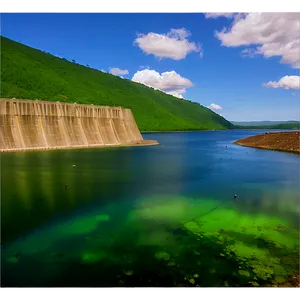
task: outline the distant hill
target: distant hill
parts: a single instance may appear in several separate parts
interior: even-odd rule
[[[246,126],[234,125],[234,128],[237,129],[279,129],[292,130],[296,130],[300,129],[300,122],[291,123],[287,122],[286,123],[280,124],[269,125],[253,126]]]
[[[291,121],[247,121],[242,122],[230,121],[233,125],[246,126],[269,126],[281,124],[296,123],[300,122],[298,121],[295,120]]]
[[[131,109],[141,131],[164,131],[222,129],[234,128],[232,124],[224,118],[198,103],[180,99],[137,83],[127,80],[87,67],[54,56],[13,41],[1,36],[1,97],[6,98],[27,99],[35,99],[86,104],[92,104],[114,106],[119,106]]]

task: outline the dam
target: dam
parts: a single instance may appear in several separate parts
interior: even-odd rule
[[[74,103],[67,103],[33,100],[23,100],[0,98],[0,151],[45,150],[49,149],[72,148],[122,146],[153,145],[158,144],[156,141],[144,140],[135,121],[134,117],[130,109],[118,107],[113,107],[92,105],[85,105]]]

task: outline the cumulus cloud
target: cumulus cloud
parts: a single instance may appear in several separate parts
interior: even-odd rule
[[[249,13],[247,14],[238,14],[230,28],[223,28],[223,30],[215,33],[216,37],[221,41],[223,46],[230,47],[257,45],[255,48],[244,50],[242,54],[252,56],[257,54],[262,55],[267,58],[277,56],[281,57],[281,63],[285,64],[289,64],[294,68],[300,68],[300,13]]]
[[[192,34],[184,28],[179,29],[172,29],[166,34],[160,34],[151,32],[147,34],[139,34],[137,38],[135,39],[134,44],[138,46],[144,53],[148,54],[152,54],[158,58],[170,58],[174,60],[179,60],[183,59],[191,52],[199,52],[202,56],[202,51],[200,45],[197,45],[193,42],[189,42],[187,38]]]
[[[118,76],[119,75],[124,75],[129,74],[128,70],[122,70],[118,68],[110,68],[109,72],[110,74]]]
[[[274,81],[270,81],[267,83],[263,83],[263,86],[267,88],[281,88],[289,90],[289,89],[294,90],[300,90],[300,76],[283,76],[278,82]]]
[[[138,82],[151,87],[162,91],[168,94],[175,96],[179,98],[183,98],[182,94],[184,94],[187,88],[193,86],[193,83],[188,79],[183,77],[179,74],[177,74],[174,70],[169,72],[164,72],[160,74],[154,70],[146,69],[144,70],[138,71],[133,75],[132,81]]]
[[[222,107],[220,105],[213,103],[212,103],[207,107],[214,110],[222,110]]]

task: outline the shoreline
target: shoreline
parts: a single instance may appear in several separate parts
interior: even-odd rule
[[[268,132],[266,133],[248,137],[238,140],[232,143],[240,146],[249,147],[266,150],[280,151],[283,152],[292,153],[300,155],[300,131],[291,131],[286,132],[281,131],[279,132]]]
[[[298,155],[300,155],[300,151],[287,150],[277,149],[273,149],[266,147],[251,146],[241,145],[243,144],[238,144],[234,142],[233,144],[235,144],[242,147],[253,148],[261,150],[265,150],[272,151],[288,153]]]
[[[187,132],[195,132],[212,131],[220,131],[239,130],[245,130],[249,131],[249,130],[253,131],[262,130],[268,130],[264,128],[253,128],[249,129],[245,128],[232,128],[230,129],[212,129],[194,130],[187,130],[169,131],[141,131],[140,130],[141,134],[152,133],[168,133]],[[300,132],[300,130],[299,129],[269,129],[270,132],[270,130],[274,131],[278,131],[282,132],[284,130],[284,132]]]
[[[201,130],[186,130],[170,131],[141,131],[140,130],[141,134],[148,133],[174,133],[181,132],[179,133],[186,132],[195,132],[212,131],[221,131],[232,130],[230,129],[205,129]]]
[[[146,146],[150,146],[159,145],[158,141],[152,140],[144,140],[133,143],[121,144],[109,144],[105,145],[101,144],[97,145],[81,145],[67,146],[47,147],[26,148],[22,148],[4,149],[0,149],[0,153],[15,152],[36,151],[58,150],[82,149],[95,148],[116,148],[125,147]]]

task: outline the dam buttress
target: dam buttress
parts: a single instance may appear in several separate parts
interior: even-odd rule
[[[49,149],[70,148],[97,147],[122,146],[145,145],[151,145],[158,144],[156,141],[144,140],[138,128],[131,110],[119,107],[114,107],[76,104],[35,100],[21,100],[0,98],[0,151],[45,150]]]

